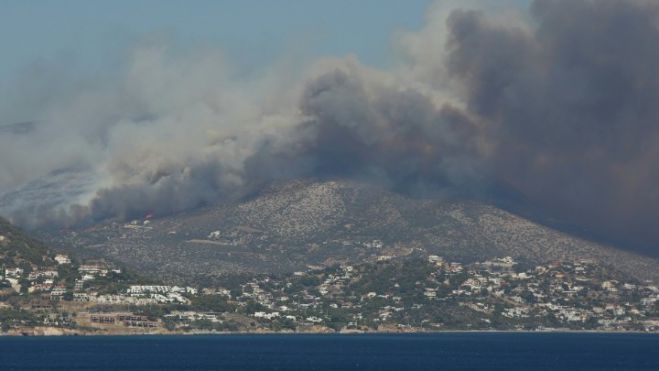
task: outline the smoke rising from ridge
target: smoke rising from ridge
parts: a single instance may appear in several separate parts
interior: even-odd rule
[[[388,71],[365,66],[353,57],[323,59],[301,69],[277,65],[254,78],[236,76],[221,54],[208,49],[193,55],[174,55],[163,44],[136,46],[123,68],[102,81],[47,81],[52,85],[38,86],[39,95],[24,88],[15,100],[35,103],[28,118],[3,105],[4,116],[33,122],[29,129],[0,131],[0,212],[27,226],[55,223],[63,225],[114,217],[127,218],[153,213],[163,215],[240,197],[273,180],[315,176],[336,176],[358,178],[399,188],[433,188],[473,194],[493,186],[511,188],[560,218],[646,247],[646,251],[656,254],[659,233],[654,226],[659,218],[659,72],[659,3],[649,1],[559,0],[534,2],[527,13],[519,9],[484,10],[476,6],[436,4],[429,11],[425,29],[396,35],[399,63]],[[55,95],[44,101],[43,90]]]
[[[522,192],[535,202],[574,222],[642,243],[656,243],[659,234],[653,226],[659,216],[659,106],[655,103],[659,97],[659,71],[654,67],[659,61],[659,49],[656,42],[659,38],[659,4],[651,1],[560,1],[536,1],[531,8],[534,24],[532,28],[520,28],[491,23],[485,14],[475,11],[456,11],[448,19],[450,34],[447,64],[449,72],[461,85],[467,109],[486,123],[486,136],[498,145],[493,156],[488,159],[497,178]]]

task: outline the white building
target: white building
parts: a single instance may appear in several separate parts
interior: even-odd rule
[[[101,264],[82,264],[78,269],[78,271],[82,274],[87,274],[104,276],[108,274],[109,271],[108,271],[107,267]]]
[[[22,268],[17,267],[15,268],[6,268],[5,271],[5,277],[8,277],[17,278],[22,276],[24,272]]]
[[[55,256],[54,259],[59,265],[70,264],[71,264],[71,260],[67,255],[61,254],[59,254]]]

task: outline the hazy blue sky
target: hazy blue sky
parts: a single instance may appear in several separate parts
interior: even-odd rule
[[[0,44],[3,48],[0,63],[0,79],[4,79],[31,64],[52,60],[75,61],[82,68],[103,68],[119,57],[120,51],[140,40],[166,37],[184,46],[211,45],[223,49],[234,61],[251,67],[261,65],[288,51],[304,52],[308,55],[343,55],[354,52],[367,63],[377,65],[386,64],[392,33],[398,29],[416,29],[423,25],[425,11],[431,0],[334,0],[330,1],[284,0],[273,1],[265,0],[217,1],[207,0],[185,1],[159,0],[139,0],[89,1],[85,0],[45,1],[1,0],[0,5]]]
[[[310,57],[326,55],[341,56],[351,53],[357,54],[363,62],[373,65],[386,65],[389,57],[392,33],[401,29],[418,29],[423,25],[425,11],[433,0],[197,0],[193,1],[173,0],[123,0],[101,1],[77,0],[0,0],[0,43],[2,54],[0,61],[0,82],[35,63],[76,63],[76,68],[87,69],[105,68],[122,56],[120,52],[140,41],[151,38],[166,38],[181,46],[192,47],[200,44],[221,48],[235,62],[250,68],[265,65],[275,57],[291,52],[297,52]],[[530,0],[483,0],[483,2],[497,5],[514,3],[525,4]]]

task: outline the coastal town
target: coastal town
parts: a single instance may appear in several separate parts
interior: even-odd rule
[[[283,275],[228,275],[221,287],[200,287],[160,285],[133,275],[109,262],[101,260],[78,262],[63,253],[46,259],[52,266],[24,262],[19,266],[2,265],[0,273],[0,333],[13,335],[54,334],[220,333],[227,332],[415,332],[468,330],[479,331],[626,331],[659,332],[659,287],[651,282],[639,282],[586,259],[553,262],[549,264],[529,266],[510,257],[504,257],[466,264],[448,261],[437,255],[420,255],[401,258],[381,254],[374,262],[318,267]]]

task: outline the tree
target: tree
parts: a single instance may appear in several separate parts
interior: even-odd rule
[[[192,298],[192,307],[207,311],[222,312],[234,312],[236,308],[234,304],[228,302],[227,299],[219,295],[205,295],[201,296],[197,296]]]
[[[243,307],[243,311],[248,314],[252,314],[258,311],[262,311],[266,309],[264,306],[254,301],[251,300],[247,302],[247,304]]]

